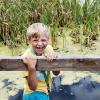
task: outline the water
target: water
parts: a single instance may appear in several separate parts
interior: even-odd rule
[[[92,81],[90,76],[89,76],[87,77],[86,77],[82,79],[78,82],[76,83],[71,84],[73,85],[61,85],[59,89],[59,91],[57,91],[53,90],[50,94],[51,99],[49,100],[100,100],[100,83],[98,83],[94,81]]]
[[[60,85],[59,88],[55,89],[55,87],[50,93],[50,100],[100,100],[100,83],[96,83],[98,82],[92,80],[91,76],[86,76],[88,77],[83,78],[78,82],[74,83],[71,85],[63,85],[59,84]],[[20,89],[14,96],[9,96],[8,100],[22,100],[23,90],[24,89]],[[4,85],[4,89],[5,87],[6,86],[9,90],[9,86],[10,87],[12,86],[16,84],[13,83],[13,80],[12,82],[6,79],[6,80],[3,81]],[[58,76],[57,79],[58,81]],[[58,85],[58,83],[56,84]]]

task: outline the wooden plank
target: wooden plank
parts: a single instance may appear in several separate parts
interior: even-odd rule
[[[100,71],[100,56],[69,56],[65,55],[67,56],[60,56],[56,59],[51,62],[45,61],[47,60],[43,57],[38,57],[37,66],[37,70],[59,70],[66,71],[64,70],[69,71],[67,70],[76,71]],[[23,62],[21,57],[19,56],[0,56],[0,71],[19,71],[28,70],[25,68],[27,68],[25,64]]]

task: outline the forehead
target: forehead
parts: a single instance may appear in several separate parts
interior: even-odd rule
[[[38,38],[47,39],[50,37],[45,33],[35,33],[37,34],[33,34],[32,38],[37,38],[40,39]]]
[[[27,30],[27,36],[36,35],[43,35],[46,36],[44,35],[48,36],[49,35],[49,31],[50,31],[48,27],[45,25],[41,23],[36,23],[31,25],[30,25]]]

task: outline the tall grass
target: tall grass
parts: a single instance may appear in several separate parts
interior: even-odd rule
[[[26,41],[25,40],[26,29],[31,23],[36,22],[42,22],[49,25],[51,28],[51,37],[53,46],[56,47],[57,43],[57,37],[59,36],[63,36],[65,40],[66,33],[63,33],[62,30],[59,31],[62,27],[65,28],[72,30],[70,34],[74,43],[79,43],[82,45],[90,46],[91,45],[93,40],[96,40],[98,35],[99,35],[100,29],[100,1],[98,0],[92,0],[94,1],[88,0],[83,0],[86,1],[82,4],[80,4],[80,0],[1,0],[0,3],[0,41],[4,41],[2,42],[6,45],[12,46],[16,46],[21,43]]]

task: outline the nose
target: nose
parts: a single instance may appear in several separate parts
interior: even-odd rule
[[[40,41],[38,41],[37,45],[40,46],[42,45],[42,42]]]

